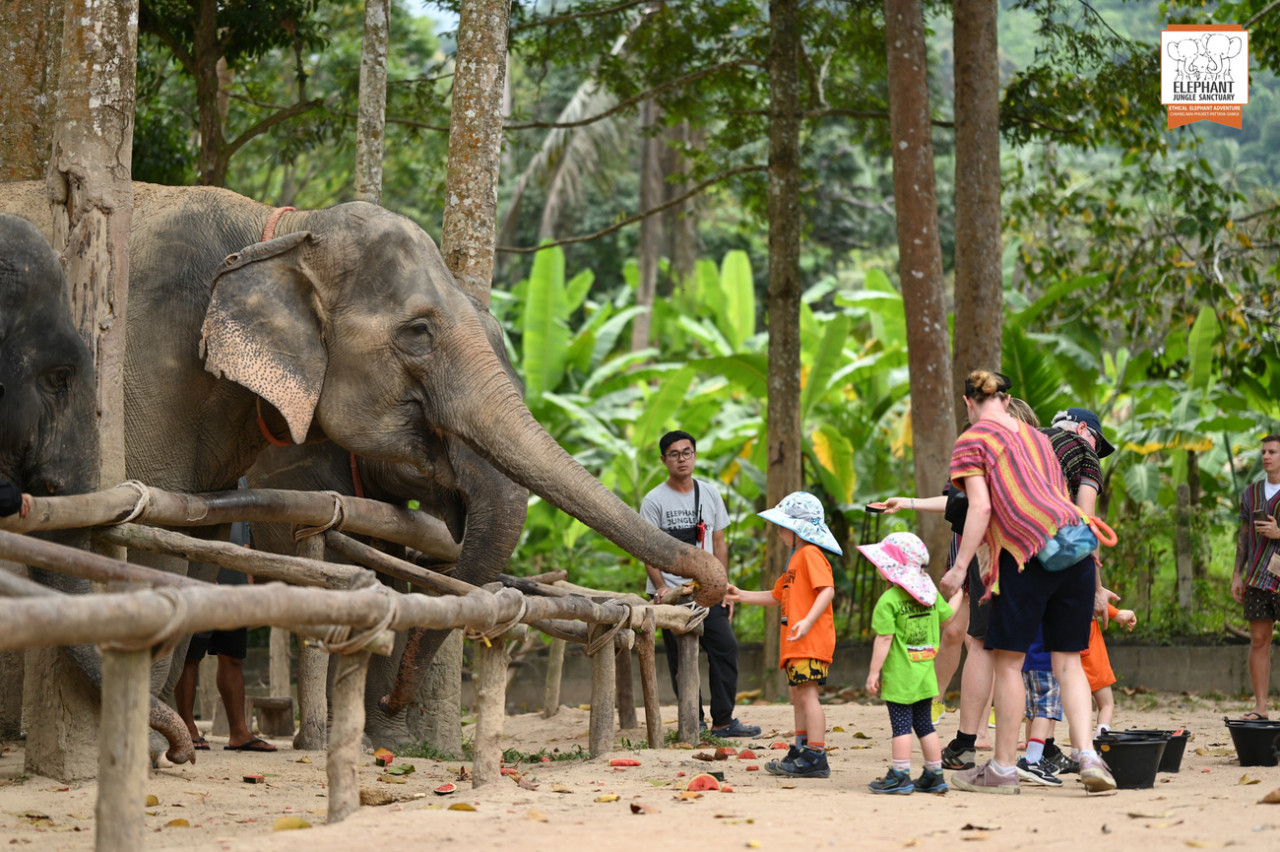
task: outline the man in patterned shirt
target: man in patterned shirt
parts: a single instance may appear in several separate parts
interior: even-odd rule
[[[1242,715],[1243,719],[1267,719],[1271,661],[1270,653],[1275,623],[1280,616],[1280,531],[1276,518],[1280,510],[1280,435],[1270,434],[1262,439],[1261,461],[1265,477],[1248,485],[1241,496],[1239,517],[1241,524],[1238,539],[1231,591],[1233,598],[1243,604],[1244,614],[1250,625],[1251,642],[1248,666],[1255,699],[1255,709]]]

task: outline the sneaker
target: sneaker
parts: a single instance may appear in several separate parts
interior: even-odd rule
[[[957,772],[952,775],[951,785],[960,790],[971,792],[1005,794],[1020,794],[1019,778],[1016,772],[1006,775],[996,774],[989,761],[982,766]]]
[[[871,792],[879,794],[910,794],[915,790],[915,786],[909,774],[890,767],[884,777],[872,781],[868,785]]]
[[[961,770],[970,769],[975,766],[975,749],[959,749],[954,740],[942,750],[942,758],[943,768],[950,770]]]
[[[996,728],[996,717],[995,713],[994,708],[989,712],[988,723],[988,727],[993,729]]]
[[[805,747],[794,760],[789,762],[784,759],[779,764],[777,774],[794,777],[827,778],[830,772],[827,756],[825,752],[818,752]]]
[[[1079,773],[1079,763],[1065,752],[1059,751],[1051,757],[1047,756],[1041,761],[1053,769],[1056,775]]]
[[[1081,756],[1079,763],[1081,780],[1088,792],[1102,792],[1116,789],[1116,783],[1105,762],[1101,757],[1095,755]]]
[[[915,790],[926,793],[942,794],[947,792],[949,788],[942,769],[931,770],[926,768],[914,782]]]
[[[932,721],[935,726],[946,717],[946,705],[941,701],[934,699],[931,705],[931,717]]]
[[[722,738],[748,738],[759,737],[762,731],[761,727],[742,724],[737,718],[733,718],[727,725],[711,728],[711,735]]]
[[[1026,757],[1021,757],[1017,762],[1016,767],[1017,775],[1021,780],[1046,786],[1061,787],[1063,783],[1061,779],[1057,778],[1052,769],[1043,761],[1032,764],[1027,762]]]
[[[793,744],[788,747],[787,754],[780,760],[769,761],[765,765],[765,770],[773,775],[787,775],[781,769],[782,764],[794,764],[795,759],[800,755],[802,749]]]

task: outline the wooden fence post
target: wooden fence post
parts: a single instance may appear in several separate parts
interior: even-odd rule
[[[333,729],[329,733],[326,772],[329,790],[328,823],[338,823],[357,811],[360,805],[358,767],[365,722],[365,687],[370,656],[369,651],[361,651],[346,655],[337,655],[332,697],[334,718]]]
[[[326,684],[329,655],[314,646],[309,646],[300,635],[297,640],[299,648],[297,673],[299,713],[300,721],[298,732],[293,741],[294,748],[301,750],[322,750],[326,748],[327,734],[327,715]],[[322,536],[314,535],[302,539],[296,543],[295,555],[320,561],[324,560],[324,540]]]
[[[699,726],[701,711],[699,696],[700,680],[698,665],[700,633],[702,628],[700,624],[697,629],[685,633],[677,634],[678,667],[677,678],[678,704],[677,741],[696,745],[700,740]]]
[[[634,690],[632,657],[630,648],[619,647],[616,652],[615,665],[616,698],[619,729],[628,730],[637,727],[637,721]]]
[[[100,852],[143,849],[145,833],[145,788],[149,769],[148,749],[151,654],[149,648],[136,651],[103,651],[102,709],[98,741],[98,795],[95,810],[95,849]]]
[[[551,641],[549,648],[549,654],[544,693],[544,701],[543,718],[549,718],[557,714],[559,709],[566,640],[554,636]]]
[[[509,638],[523,639],[528,629],[527,625],[519,624],[500,637],[480,640],[474,643],[476,664],[476,696],[477,714],[472,775],[473,787],[478,787],[501,778],[502,747],[501,741],[505,720],[505,702],[508,666],[511,658],[506,645]]]
[[[643,700],[645,708],[647,740],[650,748],[660,748],[664,742],[664,730],[661,717],[656,671],[656,629],[653,611],[650,608],[644,629],[637,632],[637,656],[640,670]]]
[[[588,633],[588,651],[594,645],[598,645],[592,658],[592,690],[590,716],[589,752],[592,759],[602,758],[612,750],[614,733],[614,713],[616,682],[615,669],[616,652],[611,636],[608,642],[598,642],[596,638],[612,629],[608,624],[592,624]]]

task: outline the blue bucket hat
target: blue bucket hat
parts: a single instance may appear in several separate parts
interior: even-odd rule
[[[758,513],[759,517],[792,531],[805,541],[814,544],[838,555],[844,555],[842,550],[824,521],[825,515],[821,502],[813,495],[806,492],[793,492],[782,499],[776,507]]]

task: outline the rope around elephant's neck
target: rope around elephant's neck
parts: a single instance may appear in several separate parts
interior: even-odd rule
[[[264,438],[272,445],[280,447],[293,446],[292,441],[276,437],[271,431],[265,421],[261,406],[262,399],[259,395],[255,400],[257,415],[257,423],[260,431]]]
[[[265,242],[270,240],[274,237],[274,233],[277,226],[284,213],[297,210],[293,206],[278,207],[271,213],[264,227],[262,240],[260,241]]]

